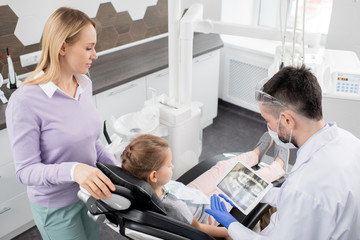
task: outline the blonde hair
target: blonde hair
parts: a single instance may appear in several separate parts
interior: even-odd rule
[[[121,156],[122,162],[122,168],[134,176],[144,180],[148,182],[148,177],[152,171],[156,171],[160,169],[165,163],[166,157],[166,151],[169,147],[168,143],[163,139],[159,137],[152,135],[148,134],[144,134],[137,137],[130,142],[123,152]]]
[[[25,80],[23,84],[43,84],[49,82],[50,80],[55,79],[59,76],[61,72],[59,58],[59,53],[64,42],[71,44],[76,41],[80,31],[89,24],[92,24],[95,28],[96,26],[95,22],[89,18],[86,14],[78,10],[65,7],[61,7],[54,12],[49,18],[46,23],[43,31],[42,42],[42,52],[39,63],[33,73]],[[45,73],[40,76],[39,74],[42,70]]]

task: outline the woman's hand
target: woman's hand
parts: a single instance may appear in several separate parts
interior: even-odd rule
[[[113,192],[115,189],[115,187],[108,177],[102,173],[99,169],[82,163],[76,165],[74,172],[74,179],[79,185],[85,189],[96,199],[104,199],[112,197],[111,196],[110,188]]]

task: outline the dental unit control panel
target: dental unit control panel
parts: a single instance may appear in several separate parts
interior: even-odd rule
[[[360,60],[354,52],[350,51],[323,49],[319,49],[307,48],[305,51],[305,59],[304,63],[316,76],[322,89],[324,95],[331,97],[360,100]],[[274,62],[269,68],[269,77],[273,76],[278,71],[281,61],[281,47],[277,47]],[[291,61],[285,61],[285,66],[291,65]]]
[[[360,76],[360,75],[351,74],[343,73],[336,73],[336,92],[341,93],[359,94]]]
[[[360,62],[357,56],[354,52],[349,51],[329,50],[324,51],[324,69],[322,81],[323,81],[324,93],[327,94],[333,95],[334,97],[339,96],[349,98],[353,98],[360,99]]]

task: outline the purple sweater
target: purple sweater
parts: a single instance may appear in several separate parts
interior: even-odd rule
[[[102,128],[102,123],[92,99],[92,89],[91,80],[84,75],[77,75],[77,80],[80,86],[81,81],[85,87],[77,100],[63,93],[59,89],[55,90],[51,96],[47,95],[40,85],[24,85],[14,92],[9,101],[6,111],[6,122],[15,163],[16,175],[19,181],[27,186],[29,200],[37,205],[45,207],[63,207],[78,201],[77,194],[79,185],[71,179],[71,169],[75,163],[85,163],[94,167],[97,161],[112,164],[117,164],[115,158],[107,152],[99,139]]]

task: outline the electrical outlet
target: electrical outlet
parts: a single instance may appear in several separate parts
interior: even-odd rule
[[[29,66],[35,64],[37,64],[39,61],[41,56],[41,52],[43,51],[36,51],[38,52],[34,52],[22,55],[20,57],[21,66],[24,67]]]

